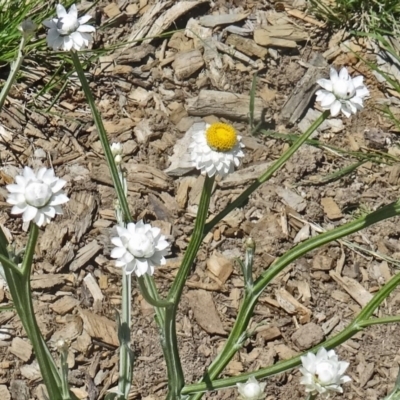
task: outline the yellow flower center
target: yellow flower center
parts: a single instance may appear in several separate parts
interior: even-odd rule
[[[233,149],[237,142],[237,135],[235,129],[231,125],[223,123],[214,123],[207,129],[206,133],[206,137],[207,143],[209,147],[216,151],[223,152],[227,152]]]

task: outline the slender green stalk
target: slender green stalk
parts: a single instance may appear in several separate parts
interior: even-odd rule
[[[71,57],[79,78],[88,103],[91,109],[94,121],[98,131],[99,137],[101,143],[116,192],[119,203],[124,215],[124,221],[127,223],[132,221],[126,196],[125,195],[123,186],[119,178],[118,168],[117,167],[109,145],[107,135],[100,115],[96,107],[94,99],[85,75],[79,59],[78,55],[75,51],[71,51]],[[144,278],[147,284],[147,287],[153,298],[157,298],[158,294],[153,278],[147,274]],[[158,321],[163,321],[165,312],[163,308],[157,308],[155,309]]]
[[[23,273],[23,277],[13,277],[19,280],[13,282],[18,283],[18,287],[12,287],[20,293],[14,297],[15,293],[11,292],[17,310],[23,310],[20,316],[27,333],[34,349],[41,372],[44,382],[48,391],[49,397],[53,400],[62,400],[62,395],[60,389],[61,380],[58,374],[55,377],[53,365],[55,361],[49,356],[49,352],[42,336],[35,317],[35,313],[32,301],[30,279],[33,257],[39,230],[36,224],[30,223],[30,232],[27,246],[21,269]],[[19,303],[17,307],[17,302]]]
[[[393,323],[400,322],[400,316],[389,316],[391,317],[375,318],[363,321],[362,320],[359,324],[360,327],[364,328],[366,327],[375,325]]]
[[[62,400],[71,400],[70,392],[69,388],[68,375],[69,370],[67,361],[68,355],[68,347],[67,345],[63,340],[62,343],[59,347],[60,357],[60,370],[61,384]]]
[[[310,251],[338,239],[356,232],[376,223],[400,214],[400,200],[399,200],[355,221],[346,224],[342,226],[309,239],[290,250],[272,264],[269,269],[260,276],[256,281],[251,291],[246,292],[233,328],[222,350],[208,368],[203,380],[210,382],[216,378],[222,371],[242,344],[246,330],[259,296],[270,282],[289,264]],[[362,311],[362,313],[372,312],[367,306]],[[193,399],[199,399],[201,394],[193,395]],[[367,314],[364,314],[363,320],[367,318]]]
[[[169,389],[167,397],[168,400],[174,400],[179,398],[181,389],[184,385],[184,377],[178,349],[176,329],[176,315],[179,303],[187,277],[194,261],[203,238],[203,231],[208,212],[211,195],[214,181],[214,177],[211,178],[206,175],[198,210],[193,233],[188,247],[186,251],[179,270],[168,295],[168,300],[174,303],[172,306],[166,308],[165,319],[163,349],[167,364]]]
[[[6,257],[4,255],[0,254],[0,262],[3,266],[3,267],[7,268],[11,270],[15,273],[20,276],[22,275],[22,272],[20,268],[12,261]]]
[[[119,380],[118,385],[119,399],[122,400],[128,399],[128,397],[131,385],[132,373],[132,366],[130,354],[131,351],[130,346],[131,307],[131,275],[123,272],[122,277],[122,311],[120,327],[119,326],[121,339],[120,342],[120,353]]]
[[[6,98],[14,82],[19,71],[24,58],[23,50],[27,42],[27,38],[23,35],[22,35],[20,44],[17,55],[17,58],[11,65],[10,73],[5,84],[4,85],[0,94],[0,111],[4,104]]]
[[[167,300],[169,301],[161,300],[157,297],[153,297],[151,293],[149,292],[145,286],[145,282],[143,278],[141,276],[139,279],[138,277],[138,282],[140,289],[141,292],[145,300],[151,305],[155,307],[168,307],[173,305],[172,301]]]
[[[123,187],[119,178],[118,170],[112,154],[107,136],[101,117],[98,111],[91,91],[79,59],[77,52],[71,51],[70,53],[84,92],[92,113],[94,121],[98,130],[99,137],[106,159],[111,175],[114,187],[115,187],[120,205],[124,213],[124,219],[127,223],[132,221],[127,200],[124,194]]]
[[[200,398],[204,391],[221,389],[233,386],[239,382],[246,382],[252,376],[259,380],[288,370],[297,366],[301,363],[300,357],[306,354],[304,353],[289,360],[282,361],[270,367],[259,369],[258,371],[242,374],[236,377],[214,380],[208,375],[206,382],[186,386],[182,389],[181,394],[186,396],[190,396],[191,400]],[[397,274],[377,293],[355,319],[350,323],[348,327],[333,337],[306,352],[316,352],[321,347],[328,349],[334,348],[343,343],[367,326],[374,324],[375,319],[367,320],[379,306],[400,283],[400,274]],[[381,323],[391,323],[399,321],[399,317],[387,317],[379,319]]]
[[[206,224],[203,234],[205,235],[219,222],[234,209],[242,205],[255,190],[263,183],[271,178],[275,172],[279,170],[310,136],[325,120],[329,115],[329,111],[324,111],[312,125],[308,128],[306,132],[299,136],[299,137],[293,144],[272,166],[246,189],[231,203],[222,211]]]

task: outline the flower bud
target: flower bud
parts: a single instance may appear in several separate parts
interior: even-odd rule
[[[25,38],[32,36],[35,32],[37,28],[37,26],[33,20],[29,18],[21,22],[18,28],[22,33]]]
[[[252,375],[246,383],[237,383],[238,390],[240,395],[241,400],[259,400],[264,398],[264,390],[266,385],[265,381],[264,383],[259,383]]]

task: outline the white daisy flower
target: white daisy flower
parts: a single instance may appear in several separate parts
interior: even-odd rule
[[[240,158],[245,157],[242,149],[244,146],[241,142],[241,136],[237,135],[235,129],[230,125],[223,123],[215,123],[211,124],[204,124],[204,128],[195,129],[192,137],[193,140],[189,147],[191,152],[190,156],[193,163],[197,169],[211,177],[218,173],[223,177],[234,171],[234,166],[238,167],[240,163]],[[202,124],[197,124],[200,128]]]
[[[13,206],[10,214],[21,214],[24,222],[33,221],[36,225],[41,226],[49,223],[56,214],[62,214],[61,204],[68,202],[69,200],[62,190],[61,190],[67,182],[56,177],[53,169],[40,168],[36,173],[29,167],[25,167],[22,174],[15,177],[16,184],[7,185],[6,187],[10,194],[6,201]]]
[[[341,112],[348,118],[352,114],[356,114],[357,111],[363,109],[363,99],[369,96],[369,91],[363,83],[363,76],[358,76],[354,78],[350,77],[346,68],[343,67],[339,73],[333,68],[330,69],[330,79],[319,79],[317,82],[323,89],[317,91],[316,94],[317,95],[316,99],[321,105],[322,109],[326,110],[330,110],[331,115],[335,117]]]
[[[265,381],[264,383],[259,383],[253,376],[251,377],[250,377],[246,383],[237,383],[238,391],[240,395],[240,399],[245,400],[259,400],[264,398],[264,390],[266,385]]]
[[[78,51],[88,47],[92,40],[91,33],[95,32],[95,27],[86,24],[92,16],[86,15],[78,18],[78,13],[75,3],[71,6],[68,13],[64,7],[59,3],[56,7],[57,17],[44,21],[43,23],[46,27],[50,28],[47,35],[47,44],[54,50],[58,50],[69,51],[73,49]]]
[[[123,267],[127,274],[134,272],[139,277],[145,274],[153,275],[154,271],[154,266],[163,265],[167,262],[164,257],[167,254],[169,245],[161,231],[158,227],[153,227],[149,224],[144,224],[141,219],[138,223],[129,223],[126,228],[116,226],[118,237],[112,237],[111,242],[116,246],[111,253],[111,257],[116,259],[116,266]]]
[[[327,351],[326,349],[320,348],[316,355],[312,353],[308,353],[304,356],[301,357],[302,365],[300,371],[303,375],[299,382],[305,386],[305,392],[313,394],[320,394],[326,397],[329,395],[329,392],[333,392],[344,393],[341,385],[352,380],[350,377],[344,374],[350,363],[343,361],[339,361],[337,356],[334,350]]]

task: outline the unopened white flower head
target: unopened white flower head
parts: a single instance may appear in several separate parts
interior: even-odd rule
[[[128,223],[127,227],[116,226],[118,237],[112,237],[111,242],[116,246],[111,253],[111,257],[116,259],[116,266],[123,267],[127,274],[134,272],[139,277],[145,274],[153,275],[155,266],[163,265],[167,262],[164,257],[167,254],[169,245],[164,235],[161,234],[161,230],[157,227],[153,227],[149,224],[144,224],[141,219],[138,223]]]
[[[30,18],[23,20],[21,24],[20,24],[18,28],[22,33],[27,38],[34,34],[37,28],[37,26],[34,21]]]
[[[122,162],[123,146],[120,142],[116,142],[118,143],[112,143],[111,148],[110,146],[111,152],[112,154],[116,163],[116,164],[120,164]]]
[[[21,214],[24,222],[33,221],[36,225],[41,226],[49,223],[56,214],[62,214],[62,210],[61,205],[69,201],[62,189],[67,182],[56,177],[53,169],[40,168],[36,173],[30,167],[25,167],[21,175],[16,176],[15,180],[16,184],[7,185],[7,189],[10,193],[7,202],[13,206],[10,214]]]
[[[192,141],[189,147],[191,160],[197,169],[211,177],[217,174],[223,177],[234,171],[234,166],[238,167],[240,163],[240,158],[245,157],[242,149],[244,146],[241,142],[241,136],[237,135],[235,129],[230,125],[223,123],[204,124],[204,126],[197,124],[199,128],[193,131]]]
[[[329,392],[333,392],[344,393],[341,385],[352,380],[350,377],[344,374],[350,363],[343,361],[339,361],[337,356],[334,350],[327,351],[326,349],[320,348],[316,355],[310,352],[301,357],[302,367],[300,367],[300,371],[303,375],[299,382],[305,386],[306,393],[319,394],[325,396],[329,396]]]
[[[95,32],[95,28],[93,26],[85,24],[91,19],[91,16],[87,15],[78,18],[78,12],[75,4],[72,5],[67,13],[66,9],[59,3],[56,7],[57,17],[44,21],[43,23],[46,27],[50,28],[47,35],[47,44],[54,50],[59,50],[68,51],[73,49],[78,51],[88,47],[92,40],[91,33]]]
[[[330,79],[319,79],[317,82],[323,89],[317,91],[316,94],[317,95],[316,99],[321,105],[322,109],[329,110],[332,116],[336,116],[341,112],[347,117],[363,109],[363,99],[369,96],[369,91],[363,83],[363,76],[358,76],[354,78],[350,77],[346,68],[344,66],[339,73],[333,68],[330,69]]]
[[[264,383],[259,383],[253,376],[251,377],[250,377],[246,383],[237,383],[238,391],[242,400],[260,400],[264,398],[264,390],[266,385],[265,381]]]

